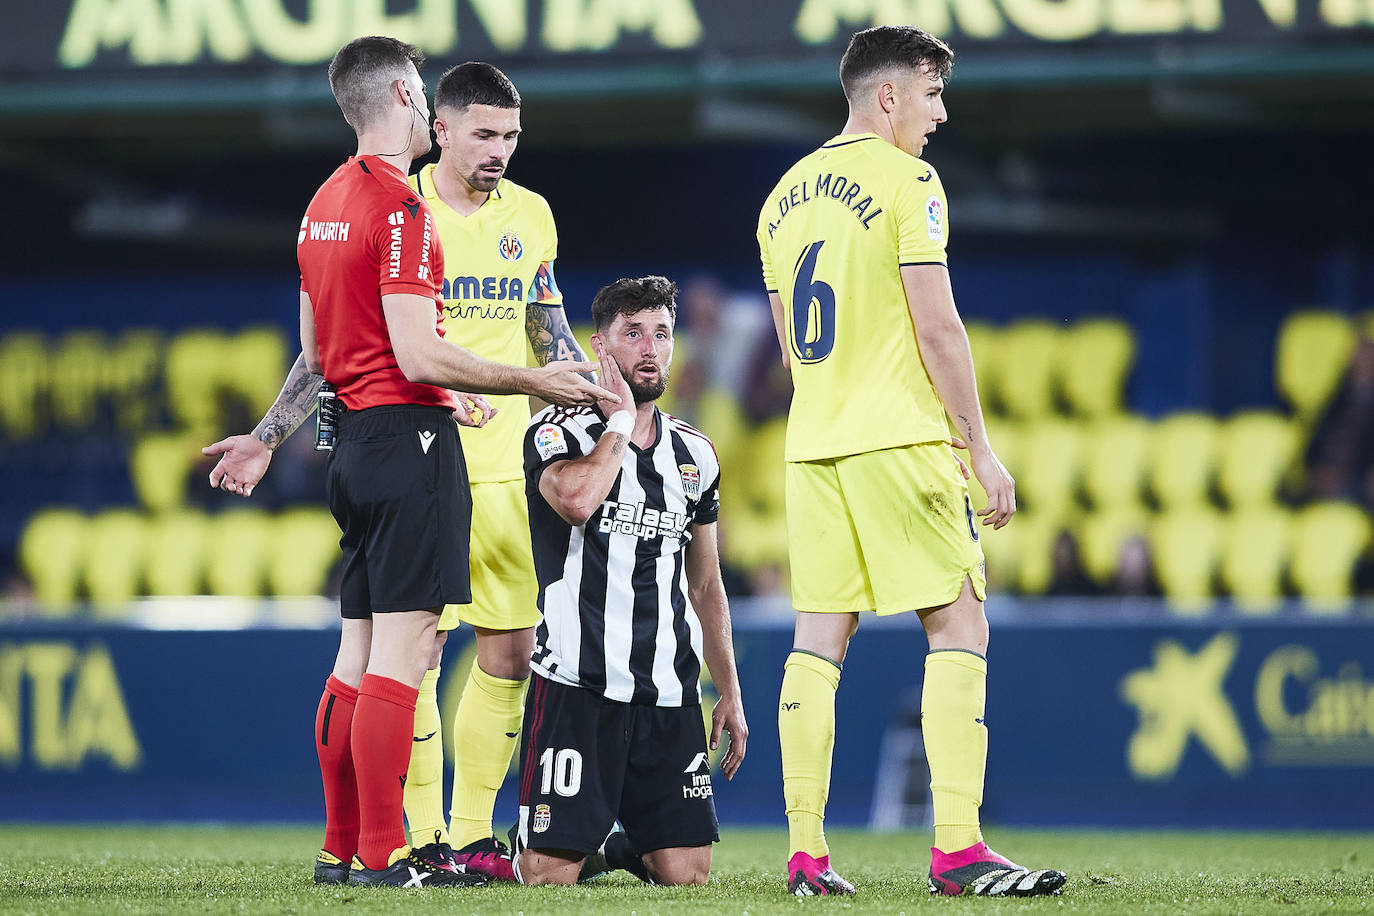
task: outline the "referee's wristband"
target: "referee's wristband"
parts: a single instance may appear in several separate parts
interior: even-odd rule
[[[617,433],[629,437],[633,430],[635,420],[631,414],[625,411],[617,411],[607,420],[606,429],[608,432]]]

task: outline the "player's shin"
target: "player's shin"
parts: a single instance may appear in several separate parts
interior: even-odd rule
[[[404,808],[411,846],[420,847],[436,842],[447,843],[448,839],[443,807],[443,738],[437,696],[437,685],[440,669],[436,667],[427,671],[420,685],[416,706],[410,762],[404,789]]]
[[[331,676],[327,681],[317,712],[315,727],[315,740],[323,783],[326,813],[326,827],[323,849],[347,864],[356,852],[359,821],[357,785],[350,743],[351,730],[358,693],[356,689]]]
[[[358,856],[367,869],[383,869],[392,863],[392,853],[406,845],[402,820],[404,783],[409,762],[417,690],[393,679],[366,673],[360,685],[352,732],[352,753],[357,776],[359,813]]]
[[[801,851],[819,860],[829,855],[823,828],[824,811],[828,795],[835,730],[835,696],[840,676],[840,667],[834,662],[806,652],[793,651],[786,660],[779,707],[779,726],[785,802],[789,828],[789,857]]]
[[[528,680],[513,680],[495,677],[485,672],[474,661],[455,716],[453,731],[455,767],[450,826],[451,844],[460,850],[472,843],[493,836],[492,814],[497,792],[505,778],[519,737],[524,711],[524,698]]]
[[[983,840],[979,825],[979,808],[982,801],[988,742],[984,718],[987,664],[983,656],[965,649],[934,650],[927,655],[922,693],[922,731],[930,773],[936,848],[946,852],[962,850]]]

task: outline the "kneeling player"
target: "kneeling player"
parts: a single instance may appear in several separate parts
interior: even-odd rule
[[[721,697],[713,712],[710,748],[715,748],[723,731],[731,736],[721,770],[731,779],[745,755],[747,733],[733,651],[728,605],[719,569],[716,535],[720,468],[713,446],[698,430],[658,410],[653,402],[665,392],[672,355],[676,285],[661,277],[620,280],[598,292],[592,306],[603,385],[622,401],[579,410],[549,408],[534,417],[525,436],[526,487],[543,621],[537,628],[522,740],[516,872],[525,883],[575,883],[586,858],[596,853],[619,818],[634,871],[660,884],[704,883],[709,873],[712,843],[719,839],[698,683],[703,656]]]

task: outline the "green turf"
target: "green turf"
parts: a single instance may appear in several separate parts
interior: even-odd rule
[[[831,831],[833,863],[860,888],[857,898],[795,900],[784,895],[782,867],[787,843],[784,831],[727,829],[717,850],[710,884],[703,888],[647,888],[623,873],[577,888],[529,888],[505,885],[463,890],[319,889],[310,883],[310,862],[318,840],[318,830],[268,827],[140,826],[66,827],[0,825],[0,913],[276,913],[510,914],[514,916],[685,913],[750,914],[798,913],[805,909],[836,913],[1070,912],[1075,913],[1374,913],[1374,834],[1264,834],[989,830],[989,842],[1029,867],[1054,866],[1069,872],[1070,880],[1062,896],[1032,900],[932,899],[925,890],[926,835]]]

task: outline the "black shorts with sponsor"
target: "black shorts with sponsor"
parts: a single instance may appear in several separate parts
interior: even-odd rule
[[[330,509],[342,531],[343,570],[341,588],[341,613],[344,618],[365,619],[376,613],[429,609],[442,610],[443,605],[471,603],[468,554],[472,506],[465,465],[455,423],[447,408],[398,404],[342,413],[338,426],[337,442],[328,464],[327,487]]]
[[[525,848],[572,851],[585,854],[596,852],[618,818],[633,848],[640,852],[708,844],[718,840],[718,827],[701,706],[667,707],[611,702],[593,690],[560,684],[534,672],[527,698],[521,749],[519,845]]]

